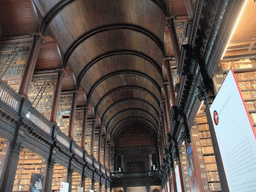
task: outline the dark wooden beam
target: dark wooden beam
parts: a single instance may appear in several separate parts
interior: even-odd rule
[[[88,70],[95,64],[100,61],[109,57],[115,56],[118,55],[129,55],[136,56],[142,58],[146,60],[155,67],[158,72],[162,78],[162,72],[161,68],[157,62],[153,59],[147,55],[141,52],[140,52],[133,50],[116,50],[118,51],[113,51],[105,53],[97,57],[91,61],[87,64],[85,66],[78,76],[77,81],[77,82],[81,82],[81,80]]]
[[[114,107],[119,104],[123,102],[131,100],[132,101],[137,101],[135,102],[139,101],[145,103],[150,106],[150,107],[154,109],[154,110],[158,115],[159,118],[159,111],[157,111],[155,107],[150,103],[145,100],[139,98],[135,98],[131,97],[133,98],[127,98],[119,100],[110,105],[104,112],[101,118],[102,122],[104,122],[105,115]]]
[[[107,130],[110,124],[113,120],[115,118],[120,114],[128,111],[140,111],[147,114],[154,119],[157,125],[158,125],[158,121],[159,122],[152,114],[145,110],[140,108],[129,108],[122,110],[116,113],[109,121],[106,126],[106,128]]]
[[[47,28],[54,18],[65,8],[70,4],[77,0],[62,0],[59,2],[54,6],[51,9],[45,16],[43,19],[40,29],[43,35],[44,34]],[[167,15],[167,10],[165,2],[162,0],[150,0],[154,3],[162,10],[165,15]]]
[[[67,62],[72,54],[79,45],[89,38],[97,34],[113,30],[129,30],[144,34],[146,36],[147,36],[158,45],[159,48],[162,52],[164,56],[165,53],[164,49],[164,45],[163,43],[155,34],[148,30],[139,26],[131,24],[124,24],[120,23],[118,24],[114,24],[102,26],[87,32],[74,41],[67,50],[65,54],[64,55],[63,64],[64,68],[66,67],[67,63]]]
[[[160,103],[158,99],[153,93],[148,90],[144,88],[139,86],[127,85],[125,86],[118,87],[114,89],[113,89],[108,92],[103,96],[101,98],[97,104],[96,103],[95,109],[95,113],[97,113],[98,109],[101,104],[106,98],[112,94],[114,94],[119,91],[121,90],[128,89],[134,89],[142,91],[150,95],[158,104],[159,108],[160,108]]]
[[[45,33],[46,29],[54,18],[67,6],[76,0],[62,0],[53,7],[51,9],[45,16],[43,19],[40,29],[40,31],[43,35]]]
[[[111,138],[113,134],[118,126],[125,121],[132,119],[141,119],[139,120],[144,121],[148,123],[155,129],[156,133],[158,132],[158,128],[154,126],[154,124],[147,119],[143,118],[144,117],[135,116],[131,116],[129,117],[128,117],[120,121],[114,126],[112,130],[108,131],[108,130],[106,131],[110,132],[110,136]]]
[[[110,73],[104,76],[97,81],[91,88],[88,93],[87,99],[89,104],[90,102],[90,100],[92,95],[94,91],[101,83],[110,78],[114,76],[117,76],[123,74],[132,74],[140,76],[150,81],[156,88],[160,94],[161,96],[161,88],[155,80],[146,74],[138,71],[132,70],[119,70],[121,71],[116,71],[112,73]],[[80,83],[81,82],[77,82],[79,86]]]

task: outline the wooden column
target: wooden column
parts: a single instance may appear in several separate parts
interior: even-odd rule
[[[108,168],[110,171],[111,163],[111,155],[112,157],[111,152],[112,148],[111,150],[111,144],[109,144],[109,157],[108,164]]]
[[[101,127],[99,130],[99,135],[98,148],[98,162],[100,162],[101,152],[101,138],[102,140],[101,131]]]
[[[73,191],[72,190],[72,181],[73,169],[71,168],[72,164],[71,166],[72,162],[71,160],[68,170],[67,177],[67,183],[69,183],[69,192]]]
[[[86,128],[87,124],[87,116],[88,108],[86,107],[84,108],[83,125],[82,129],[81,144],[81,148],[84,149],[85,143]]]
[[[50,121],[54,123],[55,124],[57,124],[57,115],[60,99],[61,92],[63,79],[65,72],[64,74],[64,70],[59,70],[58,73],[57,81],[54,95],[52,107],[50,119]]]
[[[92,175],[91,186],[91,190],[95,191],[94,190],[95,186],[95,177],[94,179],[95,172],[93,172]]]
[[[85,183],[86,179],[85,170],[85,166],[83,169],[81,181],[81,187],[83,187],[83,192],[85,192]]]
[[[167,135],[168,131],[168,121],[167,117],[166,106],[165,102],[167,101],[163,100],[161,104],[162,104],[162,108],[164,121],[164,130],[163,135]]]
[[[169,59],[166,59],[164,62],[167,72],[168,78],[169,88],[170,86],[171,98],[172,104],[175,105],[176,101],[175,94],[174,85],[172,75],[170,68]]]
[[[108,183],[106,178],[105,183],[105,192],[108,192],[108,189],[107,191],[108,187]]]
[[[104,151],[103,162],[103,166],[106,167],[106,161],[105,163],[106,159],[106,137],[103,138],[104,146]]]
[[[177,188],[176,177],[174,168],[171,169],[171,174],[172,186],[172,190],[173,192],[177,192]]]
[[[167,20],[167,26],[169,30],[171,38],[174,54],[177,65],[179,65],[180,57],[181,53],[180,52],[178,40],[175,27],[174,24],[173,18],[171,18]]]
[[[189,18],[190,19],[194,18],[193,17],[194,6],[193,5],[191,0],[183,0],[185,4],[186,8]]]
[[[150,192],[150,185],[146,185],[146,191],[149,192]]]
[[[95,120],[96,119],[92,120],[93,126],[92,124],[92,128],[91,143],[91,150],[90,155],[94,157],[94,147],[95,133]]]
[[[99,192],[102,192],[102,176],[100,176],[99,187]]]
[[[53,156],[52,153],[52,151],[48,159],[46,170],[45,182],[44,189],[45,192],[51,192],[52,184],[53,175],[53,171],[55,163],[55,161],[52,156]]]
[[[6,169],[3,175],[1,176],[4,178],[2,184],[0,192],[4,191],[2,192],[12,191],[13,189],[13,185],[15,180],[15,176],[18,164],[19,158],[19,156],[21,149],[24,147],[20,144],[16,143],[12,145],[11,148],[8,160]]]
[[[28,98],[28,94],[32,79],[36,64],[38,56],[40,49],[41,43],[42,45],[43,40],[41,36],[37,34],[38,35],[34,35],[34,40],[31,49],[29,57],[25,68],[24,71],[19,90],[19,94],[27,98]]]
[[[73,132],[75,119],[76,109],[77,101],[77,97],[78,95],[76,91],[74,92],[73,93],[72,104],[71,109],[69,121],[69,129],[68,136],[69,138],[73,139]]]
[[[163,87],[165,93],[165,97],[166,111],[167,126],[168,128],[167,133],[169,132],[171,127],[170,117],[171,111],[170,113],[171,106],[170,108],[170,103],[168,91],[168,86],[167,88],[168,84],[166,82],[165,84],[164,82]]]

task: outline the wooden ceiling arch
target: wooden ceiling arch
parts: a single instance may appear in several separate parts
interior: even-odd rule
[[[63,58],[64,63],[64,67],[66,66],[68,61],[70,57],[74,51],[78,46],[89,38],[100,33],[102,33],[113,30],[128,30],[135,31],[144,35],[148,37],[157,44],[159,48],[162,52],[163,54],[165,53],[164,49],[164,45],[160,39],[153,33],[148,30],[136,25],[130,24],[126,24],[121,23],[117,24],[113,24],[99,27],[88,32],[81,36],[73,42],[67,50],[64,55],[64,60]]]
[[[105,76],[104,76],[93,85],[90,89],[88,93],[87,99],[88,97],[88,102],[90,102],[94,91],[97,87],[100,84],[107,79],[111,78],[111,77],[120,75],[121,74],[132,74],[140,76],[146,79],[152,83],[160,94],[161,96],[161,88],[157,82],[146,74],[138,71],[132,70],[123,70],[119,71],[116,71]],[[80,84],[80,82],[76,82],[78,83],[79,86]]]
[[[101,97],[101,98],[97,103],[95,109],[96,112],[98,112],[98,110],[103,101],[109,96],[113,94],[117,94],[115,93],[118,92],[122,90],[132,89],[139,90],[143,92],[144,92],[149,95],[155,100],[158,105],[160,111],[160,101],[158,99],[153,93],[146,89],[142,87],[133,85],[125,85],[127,86],[122,86],[115,88],[111,90]]]
[[[77,0],[61,0],[61,1],[56,4],[56,5],[52,7],[50,11],[48,12],[47,13],[43,19],[43,20],[40,27],[40,31],[44,34],[47,28],[53,19],[66,7],[70,4],[76,1]],[[167,15],[167,8],[165,2],[162,0],[150,0],[154,3],[162,10],[165,15]]]
[[[101,117],[103,123],[105,115],[113,108],[117,106],[118,104],[123,103],[129,101],[133,101],[138,102],[138,101],[146,104],[150,106],[156,113],[159,118],[159,112],[152,104],[145,100],[144,99],[131,97],[132,98],[125,98],[117,101],[113,103],[106,109]]]
[[[45,16],[43,19],[43,20],[40,27],[40,32],[43,34],[45,34],[46,29],[54,18],[55,18],[58,13],[71,3],[75,1],[76,0],[63,0],[59,2],[53,7],[52,8]]]
[[[152,115],[153,117],[159,121],[159,115],[157,111],[156,112],[153,106],[152,106],[147,102],[145,100],[133,98],[129,98],[131,99],[126,99],[116,102],[113,104],[105,111],[103,116],[101,117],[102,121],[104,124],[116,114],[122,110],[125,109],[134,108],[134,106],[140,107],[140,109],[142,109],[146,111]]]
[[[129,117],[142,117],[146,119],[152,123],[157,129],[158,125],[158,121],[157,120],[152,114],[145,110],[140,108],[131,108],[129,109],[125,109],[121,111],[120,111],[113,116],[109,121],[106,126],[106,128],[107,132],[110,128],[110,131],[116,125],[124,119],[128,118]]]
[[[158,133],[158,129],[148,120],[142,117],[133,116],[126,118],[122,120],[111,129],[113,130],[107,130],[107,134],[109,134],[112,140],[113,139],[114,139],[118,133],[119,132],[125,127],[128,125],[135,124],[133,125],[140,124],[144,126],[145,126],[150,129],[156,134]]]
[[[155,67],[157,71],[161,76],[162,78],[162,70],[158,63],[153,59],[149,56],[141,52],[140,52],[133,50],[116,50],[118,51],[113,51],[105,53],[101,55],[100,55],[91,61],[87,64],[85,66],[78,76],[77,81],[80,83],[83,77],[86,73],[93,65],[102,60],[106,58],[118,55],[130,55],[142,58],[149,62],[150,63]]]
[[[169,15],[167,6],[165,0],[143,0],[139,1],[133,0],[130,3],[125,0],[120,0],[113,2],[110,0],[69,0],[32,0],[36,6],[39,13],[42,17],[42,23],[37,22],[36,30],[44,34],[50,34],[59,46],[62,59],[57,61],[63,65],[57,66],[66,68],[68,72],[69,76],[64,78],[63,91],[71,91],[79,88],[84,90],[86,100],[81,99],[80,105],[85,103],[91,108],[90,115],[101,117],[101,121],[106,127],[106,131],[111,134],[120,129],[128,123],[132,123],[144,125],[153,130],[157,133],[159,124],[160,104],[162,96],[161,89],[163,80],[162,65],[163,58],[166,52],[164,44],[164,33],[166,25],[165,17]],[[47,58],[43,54],[39,56],[39,70],[43,69],[43,62],[47,62]],[[81,91],[80,98],[84,97]],[[47,65],[47,70],[52,67]],[[56,48],[53,53],[57,54]],[[51,62],[49,57],[48,59],[50,65]],[[22,2],[31,0],[21,0]],[[75,82],[77,86],[72,86]]]

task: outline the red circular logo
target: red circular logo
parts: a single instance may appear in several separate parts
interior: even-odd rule
[[[217,112],[216,109],[213,113],[214,124],[215,123],[217,126],[219,123],[219,117]]]

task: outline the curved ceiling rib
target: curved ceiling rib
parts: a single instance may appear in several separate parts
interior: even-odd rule
[[[98,109],[101,104],[106,98],[112,94],[113,94],[118,91],[125,89],[135,89],[140,90],[148,94],[157,102],[159,107],[160,107],[160,101],[158,99],[153,93],[146,89],[142,87],[138,86],[131,85],[127,85],[125,86],[121,86],[111,90],[108,92],[103,96],[101,98],[98,102],[95,107],[95,113],[97,113]]]
[[[120,23],[116,24],[113,24],[99,27],[88,32],[87,32],[74,41],[67,50],[64,55],[63,64],[64,68],[65,66],[66,68],[67,62],[74,51],[79,45],[92,36],[93,36],[100,33],[112,30],[117,30],[123,29],[135,31],[143,34],[147,36],[155,42],[158,46],[164,55],[165,53],[164,49],[164,45],[158,37],[153,33],[146,29],[136,25],[130,24],[125,24]]]
[[[102,60],[108,57],[119,55],[131,55],[136,56],[142,58],[146,60],[153,65],[161,76],[162,78],[162,72],[161,68],[156,61],[147,55],[143,53],[133,50],[116,50],[118,51],[113,51],[106,53],[103,54],[97,57],[88,63],[83,69],[78,76],[77,81],[80,82],[84,75],[93,65]]]
[[[159,113],[154,106],[150,103],[142,99],[138,98],[124,98],[126,99],[122,99],[117,101],[112,104],[106,109],[101,117],[102,122],[104,122],[105,115],[109,112],[107,111],[109,111],[114,107],[123,102],[130,101],[138,101],[143,102],[150,106],[150,107],[154,109],[154,110],[158,116],[159,118]]]
[[[40,31],[43,35],[45,33],[46,29],[54,18],[62,11],[60,10],[63,10],[66,6],[75,1],[76,0],[63,0],[59,2],[53,7],[51,9],[45,16],[43,19],[42,23],[41,24]]]
[[[44,34],[47,28],[53,19],[67,6],[77,0],[62,0],[59,2],[53,7],[51,9],[45,16],[43,19],[40,30],[42,33],[43,34]],[[167,10],[165,2],[162,0],[150,0],[154,3],[162,10],[165,15],[167,15]]]
[[[161,88],[155,80],[146,74],[138,71],[132,70],[123,70],[119,71],[116,71],[112,73],[108,74],[104,76],[95,83],[91,88],[88,93],[87,99],[88,97],[88,103],[90,103],[90,100],[92,95],[94,91],[97,87],[100,84],[107,79],[112,77],[115,76],[122,74],[133,74],[144,77],[145,78],[149,80],[156,88],[160,94],[161,96]],[[80,82],[77,82],[78,85],[80,85]]]
[[[123,112],[127,110],[128,111],[132,111],[136,109],[143,111],[146,111],[151,114],[151,117],[154,117],[154,121],[155,119],[158,123],[159,121],[159,117],[157,113],[156,114],[154,110],[147,105],[143,104],[145,103],[140,103],[140,105],[130,105],[128,104],[124,106],[126,107],[113,108],[113,110],[112,110],[106,115],[104,119],[102,117],[102,122],[105,126],[110,119],[116,115],[121,111],[123,110]],[[120,104],[121,105],[124,103]]]
[[[140,121],[144,121],[148,123],[154,128],[156,133],[158,132],[157,126],[156,128],[155,125],[147,119],[142,117],[136,116],[131,116],[129,117],[128,117],[118,122],[111,130],[112,131],[107,130],[107,132],[111,132],[110,133],[111,138],[112,136],[116,131],[115,131],[120,124],[131,119],[140,119]]]
[[[145,110],[140,108],[126,108],[128,109],[124,109],[116,113],[108,122],[106,126],[106,130],[108,130],[109,127],[113,120],[119,115],[126,112],[139,111],[143,113],[149,115],[155,122],[157,126],[159,122],[152,114]]]

